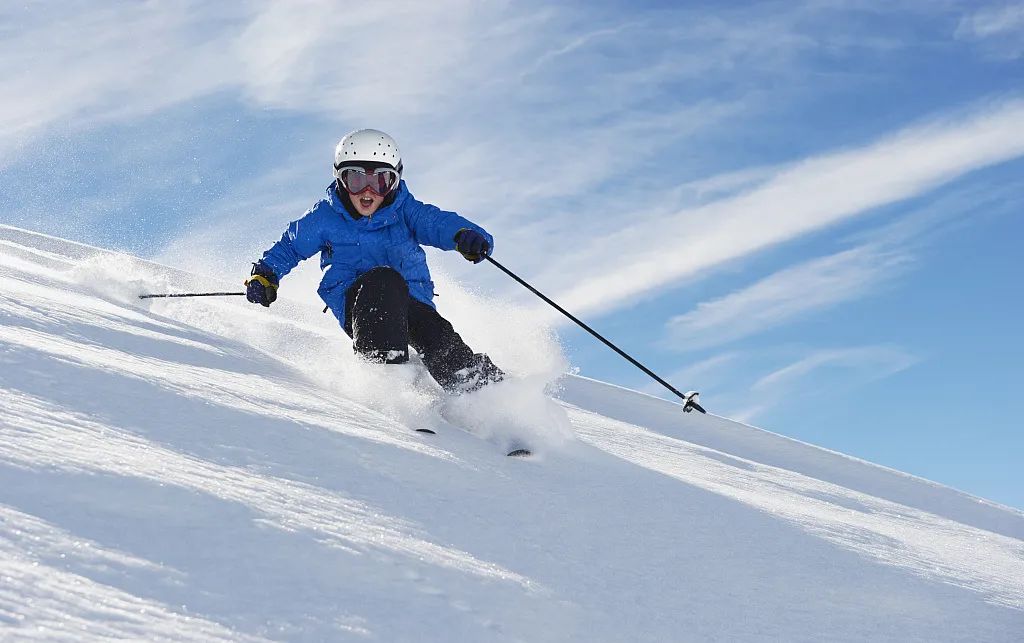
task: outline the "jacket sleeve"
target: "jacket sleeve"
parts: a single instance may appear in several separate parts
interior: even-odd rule
[[[410,194],[405,206],[406,219],[410,229],[417,243],[424,245],[428,245],[445,250],[454,250],[456,246],[454,237],[458,231],[464,228],[474,229],[484,235],[492,251],[494,244],[493,238],[486,230],[454,212],[442,210],[436,206],[418,201]]]
[[[291,222],[279,241],[263,254],[262,262],[273,271],[279,279],[296,267],[300,261],[307,259],[322,249],[321,227],[318,223],[317,208],[314,207],[298,220]]]

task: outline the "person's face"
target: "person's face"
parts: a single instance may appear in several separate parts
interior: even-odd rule
[[[377,211],[385,198],[377,194],[368,187],[358,194],[353,194],[349,191],[349,195],[354,207],[360,215],[368,217]]]
[[[397,172],[380,170],[375,171],[364,168],[352,168],[343,172],[341,176],[343,186],[347,190],[354,207],[359,215],[369,217],[379,209],[385,199],[387,193],[394,189],[398,180]],[[384,191],[386,195],[381,195],[377,191]],[[359,191],[359,189],[363,185],[367,186]]]

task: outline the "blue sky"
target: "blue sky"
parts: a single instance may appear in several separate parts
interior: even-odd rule
[[[330,157],[338,137],[359,126],[385,129],[402,145],[410,188],[417,197],[463,213],[496,235],[496,257],[683,389],[698,388],[711,411],[936,480],[1003,503],[1024,507],[1021,386],[1024,382],[1020,244],[1024,236],[1024,3],[927,0],[878,3],[837,0],[743,3],[530,2],[208,3],[182,1],[170,3],[38,2],[0,7],[0,221],[134,253],[224,274],[239,272],[318,197],[330,179]],[[585,375],[660,394],[639,372],[585,334],[548,316],[558,326],[571,361]],[[432,264],[488,294],[533,307],[529,294],[488,266],[470,266],[450,255],[431,255]]]

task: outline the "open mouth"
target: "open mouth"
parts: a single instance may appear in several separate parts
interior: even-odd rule
[[[372,206],[374,202],[373,198],[364,196],[359,198],[359,202],[362,207],[367,208]]]

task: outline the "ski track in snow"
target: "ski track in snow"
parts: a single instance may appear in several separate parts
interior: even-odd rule
[[[131,575],[135,570],[155,571],[157,566],[145,560],[106,550],[92,542],[79,538],[34,517],[0,504],[0,635],[4,627],[31,626],[17,628],[18,639],[43,641],[79,640],[83,637],[107,639],[218,641],[257,640],[203,619],[174,612],[161,605],[91,580],[74,570],[84,569],[100,576]]]
[[[278,357],[280,350],[308,358],[337,347],[331,330],[229,303],[133,302],[134,293],[194,279],[185,272],[0,225],[0,640],[144,639],[149,640],[1021,640],[1024,635],[1024,514],[918,479],[711,416],[685,415],[663,401],[579,378],[567,379],[563,404],[579,443],[560,434],[543,441],[540,457],[524,461],[502,458],[493,446],[422,414],[423,396],[401,394],[376,404],[372,386],[411,382],[406,371],[357,371],[317,380],[323,365]],[[522,416],[557,424],[565,414],[542,404]],[[411,431],[431,421],[441,434],[426,438]],[[521,403],[531,405],[528,387],[520,387]]]
[[[156,482],[174,484],[198,493],[210,493],[210,481],[217,481],[213,491],[223,500],[241,503],[265,515],[267,524],[289,531],[307,528],[329,544],[357,554],[373,548],[484,577],[513,582],[530,588],[529,580],[494,565],[482,563],[466,553],[450,550],[414,537],[414,526],[382,514],[380,510],[337,494],[331,494],[289,481],[257,475],[232,467],[218,466],[196,458],[191,458],[124,434],[109,425],[102,425],[51,407],[41,400],[5,392],[0,393],[0,400],[11,416],[0,429],[0,439],[12,446],[4,451],[4,458],[11,464],[27,466],[45,466],[77,472],[102,472],[121,476],[147,478]]]
[[[1024,542],[984,531],[796,473],[737,458],[578,409],[571,414],[577,432],[588,442],[631,462],[740,501],[786,519],[830,541],[889,564],[901,566],[913,572],[977,591],[995,603],[1024,610]]]

